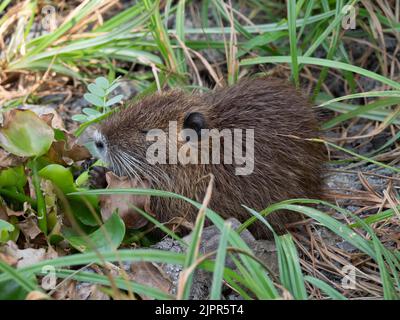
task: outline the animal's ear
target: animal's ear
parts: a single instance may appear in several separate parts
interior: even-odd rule
[[[191,112],[187,114],[186,114],[184,119],[183,128],[184,129],[192,129],[196,131],[199,137],[201,133],[201,129],[205,129],[206,127],[206,122],[205,118],[203,114],[198,112]]]

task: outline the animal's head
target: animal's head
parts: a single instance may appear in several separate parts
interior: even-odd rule
[[[156,94],[122,108],[114,113],[100,124],[93,136],[96,149],[101,159],[105,162],[119,175],[137,176],[154,174],[157,168],[148,161],[149,147],[158,141],[161,145],[164,132],[166,143],[166,161],[170,164],[169,144],[173,143],[174,136],[170,136],[171,130],[175,131],[178,135],[177,148],[187,141],[187,137],[183,137],[180,133],[188,132],[200,135],[200,130],[208,127],[207,108],[199,96],[186,94],[179,91],[171,91],[163,94]]]

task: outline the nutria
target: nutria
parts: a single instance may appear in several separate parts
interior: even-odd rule
[[[103,160],[108,163],[113,171],[119,175],[150,178],[153,189],[171,191],[202,202],[209,180],[206,176],[212,173],[216,178],[209,207],[226,219],[233,216],[243,222],[251,216],[243,205],[259,211],[274,203],[291,198],[320,198],[322,181],[321,172],[325,156],[323,145],[308,139],[319,137],[318,124],[311,103],[289,84],[281,80],[261,77],[239,81],[236,85],[202,94],[191,94],[176,90],[159,93],[144,98],[140,101],[129,103],[102,122],[94,135],[95,143]],[[199,142],[203,139],[200,129],[254,129],[254,167],[252,173],[245,175],[238,175],[236,163],[206,164],[150,164],[146,158],[146,151],[153,142],[147,141],[146,135],[150,129],[161,129],[168,133],[169,121],[176,121],[178,129],[192,128],[199,136]],[[184,217],[191,222],[195,221],[197,210],[186,202],[166,198],[152,197],[150,206],[151,210],[159,221],[166,222],[175,217]],[[278,233],[284,232],[286,224],[300,218],[295,212],[276,212],[267,218]],[[249,229],[259,238],[271,238],[272,234],[264,225],[258,222]],[[177,148],[187,142],[179,141]],[[225,138],[220,141],[224,146]],[[221,156],[225,148],[221,147]]]

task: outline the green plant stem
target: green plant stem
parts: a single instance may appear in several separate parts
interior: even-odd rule
[[[36,197],[37,205],[37,209],[38,225],[41,231],[46,235],[47,235],[47,214],[45,200],[40,187],[40,178],[38,174],[37,160],[33,159],[31,162],[32,174],[32,181],[34,188]]]

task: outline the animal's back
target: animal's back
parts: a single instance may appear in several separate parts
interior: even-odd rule
[[[217,91],[210,95],[208,100],[212,106],[215,119],[214,125],[220,130],[225,128],[232,129],[254,129],[254,171],[248,175],[235,175],[233,166],[223,166],[227,171],[221,170],[220,165],[212,166],[212,171],[217,177],[211,207],[218,208],[220,213],[226,217],[235,216],[243,221],[250,217],[250,213],[241,206],[243,205],[259,211],[274,203],[291,198],[317,198],[321,196],[322,182],[322,165],[325,159],[325,154],[322,144],[307,139],[318,138],[320,134],[316,118],[311,103],[289,84],[277,79],[257,78],[242,81],[235,86]],[[299,219],[299,215],[293,212],[278,212],[268,217],[274,228],[279,233],[284,232],[284,224]],[[251,229],[257,236],[266,237],[272,237],[269,231],[262,223],[258,223]]]

